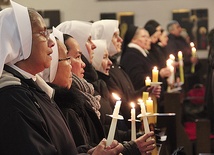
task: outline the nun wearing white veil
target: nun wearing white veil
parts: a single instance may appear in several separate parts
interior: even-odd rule
[[[25,7],[11,1],[12,8],[6,8],[0,12],[0,83],[0,140],[0,154],[29,154],[33,155],[40,154],[52,155],[54,154],[63,155],[67,154],[72,155],[78,154],[74,143],[73,138],[65,121],[64,118],[54,102],[50,98],[37,84],[37,74],[46,68],[50,66],[52,49],[50,48],[55,45],[50,38],[43,19],[35,10],[29,10]]]

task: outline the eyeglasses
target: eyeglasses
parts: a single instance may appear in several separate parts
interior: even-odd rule
[[[68,61],[70,65],[71,61],[71,57],[68,57],[64,58],[58,59],[59,63],[61,61]]]
[[[32,33],[35,34],[40,34],[42,35],[46,38],[47,42],[50,38],[50,34],[48,30],[43,30],[45,31],[36,32],[38,33]]]

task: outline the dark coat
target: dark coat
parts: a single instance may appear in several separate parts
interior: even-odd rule
[[[125,52],[121,58],[121,61],[120,61],[122,69],[128,74],[132,82],[135,89],[136,90],[138,90],[145,86],[145,80],[147,76],[151,77],[153,65],[152,66],[152,62],[148,56],[146,57],[138,50],[134,48],[127,47]]]
[[[186,74],[190,74],[191,66],[192,64],[190,60],[191,56],[191,48],[190,46],[185,40],[182,36],[178,36],[178,37],[171,34],[168,35],[169,39],[166,47],[167,54],[170,55],[168,54],[173,54],[175,57],[177,61],[177,59],[178,51],[182,51],[184,64],[184,71]],[[197,66],[196,70],[198,70],[197,68],[199,67],[197,64],[196,68]]]
[[[105,132],[106,133],[108,134],[112,118],[106,115],[109,114],[113,114],[113,108],[115,104],[109,91],[108,92],[108,88],[104,80],[103,79],[108,77],[102,73],[99,72],[94,69],[94,67],[87,67],[87,70],[85,67],[85,72],[88,76],[87,77],[83,77],[88,81],[92,81],[91,82],[93,85],[96,92],[97,93],[100,95],[101,95],[101,102],[100,100],[101,106],[101,110],[100,108],[101,116],[101,121],[103,124],[103,125]],[[128,141],[129,141],[131,136],[129,132],[124,131],[120,130],[117,129],[115,135],[115,139],[119,141],[119,142]],[[87,66],[91,65],[83,56],[83,60],[86,64],[86,66],[89,65]],[[123,124],[124,124],[124,121],[118,121],[118,125]],[[90,74],[92,76],[89,76]],[[96,77],[98,78],[93,78]],[[95,74],[97,75],[94,75]]]
[[[195,72],[193,75],[191,72],[191,65],[192,67],[191,58],[191,48],[189,44],[187,43],[183,37],[179,36],[178,37],[171,34],[168,35],[169,38],[168,43],[166,47],[166,50],[168,54],[173,54],[177,60],[178,51],[182,51],[183,57],[184,67],[185,85],[184,84],[185,90],[186,92],[191,89],[194,85],[194,84],[202,82],[200,80],[199,68],[200,70],[201,64],[199,61],[195,66]],[[177,73],[179,73],[178,70]]]
[[[100,119],[102,124],[104,125],[104,128],[108,129],[111,122],[111,118],[106,116],[106,114],[111,114],[113,113],[113,109],[111,104],[109,100],[109,93],[106,84],[103,80],[98,78],[98,75],[95,69],[94,68],[84,56],[85,55],[82,55],[82,59],[86,65],[87,66],[83,69],[85,70],[84,77],[85,80],[90,83],[94,86],[95,94],[96,95],[100,95],[101,97],[101,102],[100,100],[101,107],[100,109],[101,117]],[[108,131],[105,132],[108,133]]]
[[[51,85],[55,90],[55,92],[54,99],[62,111],[71,129],[76,146],[86,145],[95,146],[105,137],[103,129],[101,123],[96,114],[85,98],[85,96],[80,93],[78,89],[70,87],[72,88],[70,90],[63,88],[61,88],[51,84]]]
[[[19,73],[7,65],[4,69],[8,72],[12,73],[11,77],[17,77],[20,81],[21,85],[12,85],[6,86],[0,89],[0,140],[1,138],[0,147],[0,154],[41,155],[66,155],[74,155],[78,154],[74,141],[66,122],[60,110],[54,101],[51,101],[48,95],[39,88],[35,82],[31,79],[26,79]]]
[[[144,87],[137,91],[135,91],[134,87],[129,77],[126,73],[121,67],[121,66],[116,63],[116,60],[111,58],[111,60],[113,63],[110,70],[109,78],[101,78],[106,82],[109,92],[114,92],[118,94],[121,98],[122,102],[120,111],[124,118],[127,128],[128,129],[132,128],[131,127],[131,123],[127,120],[131,118],[130,114],[130,103],[133,102],[137,103],[137,100],[142,97],[142,92],[145,91],[146,91],[147,87]],[[136,114],[138,114],[140,113],[140,109],[138,105],[136,105]]]

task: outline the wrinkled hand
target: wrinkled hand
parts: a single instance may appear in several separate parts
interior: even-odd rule
[[[171,72],[169,68],[167,67],[163,68],[160,70],[160,75],[162,78],[169,77],[171,74]]]
[[[156,96],[154,97],[160,98],[161,90],[161,86],[159,85],[157,86],[148,87],[147,90],[150,94]]]
[[[106,139],[104,139],[94,148],[90,149],[87,153],[93,155],[119,155],[120,153],[120,151],[121,153],[123,149],[123,145],[119,143],[117,142],[119,141],[114,140],[110,146],[106,147]]]
[[[154,132],[150,132],[146,134],[145,134],[137,139],[135,141],[138,147],[138,148],[140,151],[142,155],[151,153],[154,148],[156,147],[155,142],[154,138],[153,140],[152,137],[153,135],[154,137]]]

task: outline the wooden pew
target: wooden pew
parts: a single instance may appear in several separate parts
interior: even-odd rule
[[[193,154],[192,149],[192,142],[190,142],[188,137],[181,122],[182,116],[182,94],[179,92],[175,92],[171,93],[165,93],[164,96],[164,112],[167,113],[174,113],[176,114],[175,119],[175,128],[174,132],[173,130],[168,131],[171,136],[172,134],[174,138],[174,142],[177,148],[178,147],[183,146],[184,148],[184,150],[187,155],[191,155]]]
[[[199,155],[199,153],[211,153],[211,151],[213,140],[211,142],[210,135],[210,121],[206,119],[199,119],[195,120],[196,124],[196,140],[194,141],[189,140],[189,139],[182,124],[182,104],[182,95],[179,91],[175,93],[165,93],[164,96],[164,112],[167,113],[175,113],[176,115],[174,125],[172,123],[172,126],[176,126],[174,130],[171,129],[169,134],[168,132],[169,140],[172,141],[174,138],[174,142],[172,142],[168,143],[173,146],[167,146],[170,147],[178,147],[183,146],[184,150],[187,155]]]

